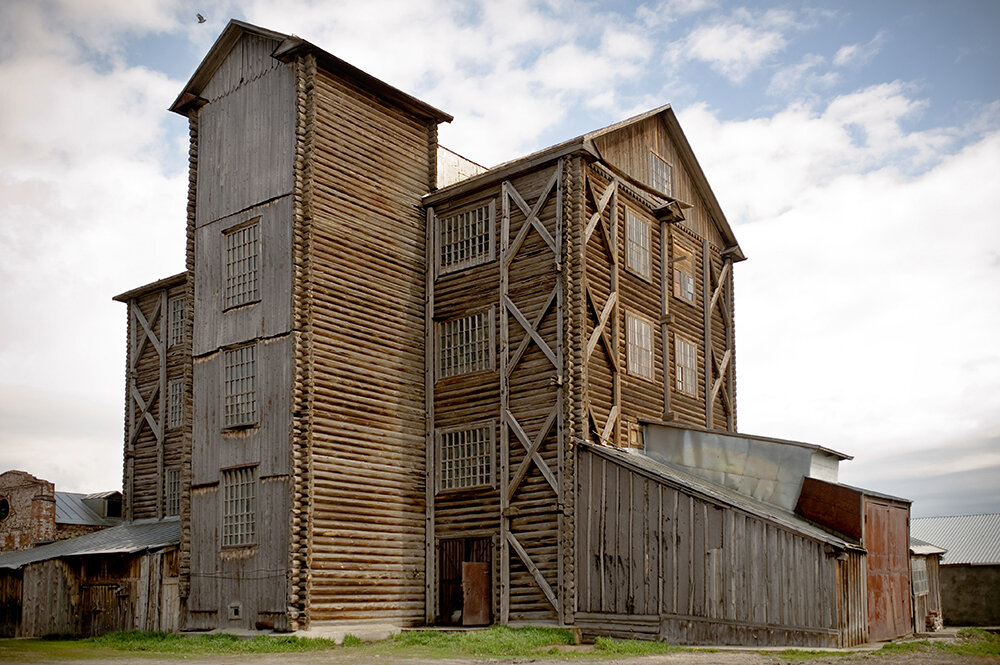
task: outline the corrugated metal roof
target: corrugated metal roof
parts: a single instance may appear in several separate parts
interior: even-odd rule
[[[911,534],[910,541],[910,550],[912,554],[923,555],[944,554],[947,550],[922,540],[914,537]]]
[[[948,550],[942,559],[942,564],[1000,564],[1000,512],[983,514],[921,518],[912,518],[911,523],[911,535],[922,540],[935,544]]]
[[[180,522],[178,517],[124,524],[74,538],[55,542],[21,551],[0,554],[0,568],[17,569],[31,563],[65,557],[87,555],[131,553],[160,548],[180,543]]]
[[[55,522],[61,524],[68,524],[102,526],[114,526],[121,523],[120,518],[103,518],[86,505],[83,500],[92,496],[79,493],[61,492],[56,490],[55,495],[56,506],[55,515]]]
[[[841,549],[861,549],[858,544],[836,536],[806,521],[792,513],[744,495],[691,474],[672,465],[655,460],[636,450],[614,449],[582,442],[583,445],[599,454],[651,473],[664,479],[669,482],[721,503],[730,505],[749,514],[763,518],[798,533]]]

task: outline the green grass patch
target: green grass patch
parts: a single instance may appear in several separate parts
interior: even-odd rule
[[[446,652],[476,656],[496,657],[524,656],[537,654],[540,649],[574,643],[572,632],[563,629],[532,627],[513,628],[506,626],[494,626],[484,630],[456,632],[428,631],[406,631],[395,636],[389,641],[392,647],[405,649],[416,648],[433,652]]]
[[[962,629],[958,634],[959,640],[951,643],[942,643],[938,645],[941,650],[949,653],[964,656],[1000,656],[1000,635],[976,628]]]
[[[932,646],[930,640],[920,640],[918,641],[891,642],[882,646],[876,653],[885,654],[902,654],[928,651]]]
[[[689,649],[662,642],[639,640],[622,640],[598,636],[595,640],[595,651],[608,654],[638,656],[662,654],[684,651]]]
[[[122,651],[128,651],[188,654],[242,654],[265,653],[304,652],[326,650],[336,646],[333,640],[325,639],[303,638],[288,636],[258,635],[248,639],[226,634],[181,635],[140,631],[114,632],[103,636],[80,640],[81,643]]]
[[[829,651],[820,651],[796,649],[788,649],[778,652],[758,652],[764,655],[772,656],[781,660],[796,661],[805,661],[822,658],[843,657],[854,655],[855,654],[844,653]]]

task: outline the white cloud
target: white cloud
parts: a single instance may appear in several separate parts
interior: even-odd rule
[[[798,63],[778,70],[773,76],[768,87],[768,93],[774,95],[792,95],[797,99],[807,98],[830,88],[838,82],[840,76],[835,72],[822,70],[827,63],[824,57],[814,54],[809,54]]]
[[[697,60],[705,62],[715,70],[735,83],[740,83],[750,74],[787,46],[786,32],[796,29],[798,25],[793,14],[783,10],[771,10],[755,15],[744,9],[739,9],[730,17],[695,27],[686,37],[671,48],[670,56],[674,61]]]
[[[865,64],[872,60],[881,50],[882,46],[886,40],[887,34],[885,31],[879,31],[873,39],[866,43],[858,43],[842,46],[836,53],[833,59],[833,64],[840,67],[851,66],[857,66]]]

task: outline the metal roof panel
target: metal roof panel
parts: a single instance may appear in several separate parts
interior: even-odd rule
[[[1000,564],[1000,513],[988,513],[984,514],[918,518],[911,519],[911,536],[945,548],[947,552],[942,559],[942,564]]]

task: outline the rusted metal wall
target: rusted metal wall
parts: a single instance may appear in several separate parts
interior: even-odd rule
[[[863,544],[867,550],[867,568],[869,635],[872,641],[890,640],[912,633],[912,615],[909,552],[909,505],[865,496],[865,519]]]

